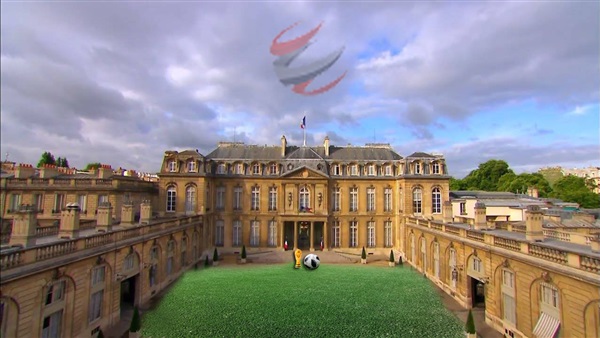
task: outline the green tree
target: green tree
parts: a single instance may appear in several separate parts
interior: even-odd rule
[[[548,181],[539,173],[524,173],[517,175],[511,172],[505,174],[498,180],[497,189],[499,191],[504,191],[516,193],[526,193],[529,187],[535,187],[538,191],[539,197],[547,197],[551,194],[552,189]]]
[[[56,161],[54,157],[51,153],[47,151],[42,154],[40,159],[37,165],[38,168],[42,167],[45,165],[55,165],[56,163]]]
[[[88,163],[85,168],[84,170],[86,171],[94,169],[98,169],[101,165],[101,163]]]
[[[498,180],[504,175],[508,173],[514,173],[509,167],[508,163],[502,160],[490,160],[479,165],[478,169],[471,171],[463,180],[463,189],[472,190],[494,191],[498,191]]]
[[[600,195],[590,191],[584,178],[571,175],[567,175],[558,180],[555,184],[551,196],[562,200],[566,202],[571,202],[578,203],[583,208],[600,208]]]
[[[454,179],[456,178],[451,177],[449,183],[450,190],[456,191],[465,189],[463,180],[459,179]]]
[[[539,173],[547,180],[551,187],[553,187],[556,182],[561,178],[563,177],[562,171],[560,167],[554,167],[552,168],[544,168],[539,170],[538,173]]]
[[[469,312],[465,328],[466,329],[466,333],[473,334],[477,333],[476,332],[474,320],[473,315],[471,310],[469,310]]]
[[[138,308],[136,307],[135,307],[129,331],[132,332],[136,332],[140,331],[141,327],[141,325]]]
[[[64,158],[58,157],[56,160],[56,166],[59,167],[69,168],[69,164],[67,159],[66,157]]]

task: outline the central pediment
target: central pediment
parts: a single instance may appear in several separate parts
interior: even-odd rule
[[[327,178],[329,177],[325,174],[321,172],[312,169],[305,166],[303,166],[285,174],[281,176],[286,178],[311,179],[320,179]]]

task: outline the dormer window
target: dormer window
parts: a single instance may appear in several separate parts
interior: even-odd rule
[[[256,162],[253,166],[253,174],[256,175],[260,174],[260,165],[257,163]]]
[[[225,174],[226,172],[226,164],[222,163],[218,164],[217,170],[217,174]]]
[[[392,166],[390,165],[386,165],[385,168],[385,175],[388,176],[392,176]]]
[[[240,175],[244,173],[244,171],[243,164],[239,163],[241,164],[237,164],[235,168],[235,173]]]
[[[358,174],[358,166],[356,165],[351,165],[350,168],[350,174],[353,176],[357,176]]]
[[[337,176],[341,175],[341,166],[339,165],[334,165],[333,168],[333,175]]]
[[[367,166],[367,174],[370,176],[375,176],[376,171],[375,170],[375,165],[371,165],[373,164]]]
[[[440,174],[440,164],[437,162],[436,162],[432,164],[432,173],[435,174]]]
[[[270,174],[272,175],[276,175],[277,173],[277,165],[276,163],[272,163],[270,166]]]
[[[188,163],[188,172],[197,172],[197,168],[196,163],[195,161],[191,161],[189,162]]]
[[[170,161],[168,164],[168,168],[169,172],[176,172],[177,167],[176,165],[176,161]]]
[[[415,162],[414,167],[414,173],[417,174],[421,174],[422,172],[421,163],[417,162]]]

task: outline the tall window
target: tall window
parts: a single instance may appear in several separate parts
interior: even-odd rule
[[[548,283],[541,283],[540,310],[544,313],[553,317],[556,319],[560,319],[559,296],[559,292],[557,288],[553,285]]]
[[[103,194],[98,196],[98,205],[102,205],[100,204],[105,203],[109,202],[109,196],[105,194]]]
[[[375,188],[372,187],[367,189],[367,211],[375,211]]]
[[[83,214],[84,213],[87,211],[87,195],[85,194],[81,194],[79,195],[78,196],[78,204]]]
[[[514,274],[511,270],[503,269],[502,272],[502,291],[503,319],[508,322],[516,326],[516,314],[515,291]]]
[[[256,163],[253,166],[253,174],[256,175],[260,174],[260,164]]]
[[[454,248],[450,248],[449,251],[449,271],[448,276],[450,277],[451,283],[452,288],[456,288],[457,282],[457,280],[453,278],[453,272],[455,271],[456,267],[456,252]]]
[[[185,267],[187,264],[187,241],[187,237],[183,237],[181,243],[181,258],[180,265],[181,263],[181,268]]]
[[[260,236],[260,225],[259,221],[255,220],[251,220],[251,229],[250,246],[254,246],[255,247],[259,246]]]
[[[367,237],[368,242],[367,245],[372,248],[376,246],[375,231],[375,222],[373,221],[368,221],[367,223],[368,239]]]
[[[251,210],[259,210],[260,202],[260,188],[257,186],[253,186],[251,192]]]
[[[460,202],[460,213],[461,215],[465,215],[467,214],[466,209],[466,202]]]
[[[186,212],[190,213],[195,211],[196,201],[196,188],[193,186],[188,186],[186,189],[186,198],[185,202]]]
[[[420,188],[415,188],[413,191],[413,213],[417,214],[421,214],[422,210],[421,208],[422,206],[422,192]]]
[[[350,211],[353,212],[358,210],[358,189],[357,187],[353,187],[351,188],[350,189]]]
[[[235,167],[235,174],[239,174],[238,175],[244,174],[244,165],[242,164],[237,164]]]
[[[11,211],[17,211],[20,209],[21,201],[21,194],[11,194],[10,199],[10,207]]]
[[[391,212],[393,208],[392,189],[393,188],[385,188],[384,193],[384,211],[387,212]]]
[[[224,210],[225,204],[225,187],[220,186],[222,187],[216,187],[216,206],[215,206],[217,210]]]
[[[421,238],[420,243],[421,241],[420,246],[421,256],[420,258],[423,271],[424,272],[425,272],[427,268],[426,253],[427,252],[426,247],[426,240],[425,238]]]
[[[332,211],[340,211],[341,209],[341,192],[339,187],[334,187],[333,191],[332,206]]]
[[[341,233],[340,222],[335,220],[332,228],[333,234],[333,247],[339,248],[341,243],[340,238],[340,231]]]
[[[440,174],[440,164],[438,162],[434,162],[432,165],[432,173],[435,174]]]
[[[166,203],[167,203],[166,207],[166,211],[169,212],[175,212],[176,210],[176,188],[173,186],[169,186],[167,189],[167,199]]]
[[[149,283],[150,287],[156,286],[157,282],[158,265],[160,252],[158,245],[154,245],[150,250],[150,255],[151,265],[149,271]]]
[[[275,187],[270,187],[269,189],[269,193],[268,210],[271,211],[276,211],[277,209],[277,188]]]
[[[352,247],[357,247],[358,245],[358,222],[356,221],[350,221],[350,241],[349,246]]]
[[[373,164],[367,166],[367,174],[370,176],[375,176],[376,174],[375,165],[371,165]]]
[[[410,236],[410,254],[411,252],[410,260],[414,263],[412,264],[416,263],[416,252],[415,241],[415,237],[413,233],[411,233]]]
[[[441,195],[440,188],[437,187],[432,190],[432,213],[437,214],[441,213]]]
[[[277,223],[274,219],[269,221],[268,230],[268,246],[275,247],[277,246]]]
[[[196,161],[192,161],[188,162],[188,172],[196,172],[197,170]]]
[[[434,269],[434,273],[435,277],[439,279],[440,277],[440,266],[439,257],[440,249],[438,241],[433,243],[433,247]]]
[[[414,163],[415,174],[421,174],[422,172],[421,163],[417,162]]]
[[[277,165],[276,163],[272,163],[270,166],[270,174],[272,175],[276,175],[277,173]]]
[[[234,188],[233,205],[233,209],[236,210],[241,210],[242,208],[242,187],[236,187]]]
[[[53,209],[55,213],[60,213],[63,208],[64,210],[66,203],[66,199],[64,194],[56,194],[55,197],[54,203],[54,207]]]
[[[392,247],[393,245],[393,240],[392,233],[393,235],[392,228],[392,221],[385,221],[384,224],[384,243],[385,247]]]
[[[91,289],[90,293],[91,295],[89,307],[89,322],[91,323],[96,320],[102,317],[102,312],[105,283],[106,266],[99,266],[92,269],[92,274]]]
[[[237,247],[242,246],[242,228],[241,221],[239,220],[234,220],[233,223],[233,246]]]
[[[62,319],[65,305],[66,285],[66,281],[62,280],[53,283],[47,287],[45,297],[45,302],[43,310],[42,337],[47,338],[62,337]]]
[[[177,168],[176,161],[170,161],[168,164],[168,168],[170,172],[176,172]]]
[[[482,261],[478,257],[474,257],[473,260],[473,270],[480,273],[482,272]]]
[[[388,176],[392,176],[392,166],[390,165],[386,165],[385,168],[385,175]]]
[[[341,166],[338,164],[337,164],[333,166],[333,175],[337,176],[341,175]]]
[[[219,163],[217,167],[217,174],[226,174],[226,164],[222,163]]]
[[[300,197],[299,201],[300,205],[300,210],[310,210],[310,193],[308,188],[303,186],[300,190]]]
[[[167,276],[171,275],[173,273],[174,265],[174,261],[175,241],[173,240],[169,240],[167,244],[167,259],[166,270]]]
[[[353,176],[357,176],[358,174],[358,165],[355,164],[350,166],[350,174]]]
[[[44,195],[40,193],[41,194],[35,194],[33,199],[35,210],[40,211],[42,211],[44,206]],[[82,206],[80,203],[80,207],[83,209],[81,210],[85,210],[85,206]]]
[[[222,220],[216,220],[215,225],[215,245],[218,246],[223,246],[224,244],[224,221]]]

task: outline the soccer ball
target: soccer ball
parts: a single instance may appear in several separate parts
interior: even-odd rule
[[[318,268],[320,264],[320,260],[318,256],[315,254],[309,254],[304,257],[303,263],[305,267],[311,270],[313,270]]]

